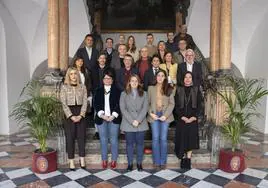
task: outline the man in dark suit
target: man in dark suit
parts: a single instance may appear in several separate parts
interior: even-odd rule
[[[92,68],[90,76],[91,76],[91,84],[93,89],[92,93],[95,94],[95,90],[100,87],[103,86],[103,82],[102,77],[104,72],[108,69],[109,69],[109,65],[108,67],[107,64],[106,57],[104,53],[101,53],[97,61],[99,63],[94,67]],[[111,71],[113,71],[112,69]]]
[[[178,43],[181,39],[185,39],[183,40],[187,41],[187,48],[189,48],[195,50],[196,46],[196,45],[191,35],[187,33],[187,26],[185,25],[181,25],[180,28],[180,33],[179,33],[174,37],[174,41],[177,45]]]
[[[149,86],[154,85],[155,83],[155,77],[156,73],[161,69],[159,68],[160,62],[160,57],[158,55],[154,55],[152,58],[152,63],[151,61],[152,66],[145,72],[144,77],[144,90],[147,91]]]
[[[202,67],[200,63],[194,61],[195,57],[195,54],[193,50],[192,49],[188,49],[186,52],[185,56],[186,62],[185,62],[181,64],[180,65],[178,69],[177,78],[177,84],[179,85],[183,85],[184,81],[183,83],[185,73],[188,71],[192,72],[193,78],[193,85],[198,87],[202,86],[203,82]]]
[[[93,46],[94,41],[93,40],[93,36],[91,34],[87,34],[85,37],[84,42],[85,47],[81,48],[77,51],[77,57],[78,57],[82,58],[85,64],[86,68],[90,71],[93,67],[97,65],[97,61],[99,54],[98,50],[95,48]]]
[[[103,52],[106,56],[106,65],[109,66],[110,66],[113,56],[116,56],[117,54],[117,49],[116,51],[113,47],[113,39],[111,38],[107,38],[106,41],[106,47],[103,51]]]
[[[121,67],[116,73],[116,84],[117,86],[120,91],[124,91],[125,90],[125,86],[128,80],[132,73],[133,74],[138,74],[138,69],[135,67],[133,67],[133,57],[131,55],[127,54],[126,54],[123,61],[124,61],[124,63],[125,67]]]

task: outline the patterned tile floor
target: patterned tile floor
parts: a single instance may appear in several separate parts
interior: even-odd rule
[[[58,170],[49,174],[36,174],[32,172],[30,168],[31,164],[31,153],[38,145],[35,140],[31,138],[29,134],[24,132],[10,136],[0,136],[0,187],[72,187],[131,187],[136,188],[145,187],[187,187],[208,188],[225,187],[229,188],[244,187],[259,187],[268,188],[268,137],[252,132],[243,136],[244,143],[241,148],[245,151],[247,168],[243,173],[231,174],[223,172],[210,164],[193,164],[194,169],[184,171],[173,165],[168,165],[168,169],[160,171],[153,170],[151,165],[144,164],[145,171],[141,172],[134,171],[130,172],[125,172],[126,164],[119,164],[117,170],[101,170],[99,165],[88,165],[88,170],[78,169],[74,172],[70,172],[66,166],[60,166]]]

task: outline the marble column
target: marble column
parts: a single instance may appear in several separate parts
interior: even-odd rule
[[[48,69],[52,71],[58,71],[59,69],[59,1],[57,0],[48,0]]]
[[[62,67],[62,62],[61,64],[59,60],[60,54],[62,58],[63,57],[68,56],[68,51],[63,51],[68,49],[68,37],[61,46],[65,49],[60,48],[60,25],[59,20],[60,22],[59,14],[60,10],[59,3],[61,1],[61,5],[64,0],[52,0],[48,0],[48,71],[39,79],[45,85],[41,89],[41,93],[44,95],[53,95],[59,98],[62,81],[62,76],[59,74]],[[47,140],[48,146],[57,150],[58,160],[58,164],[67,164],[67,158],[65,144],[65,138],[63,129],[60,127],[56,134],[57,134],[56,138],[52,137]],[[68,33],[61,31],[61,38],[65,39],[66,35],[68,36]],[[65,30],[66,25],[62,26],[61,25],[61,29]],[[60,15],[64,17],[66,16]],[[68,6],[67,9],[68,12]],[[67,29],[68,32],[68,27]],[[68,22],[67,25],[68,26]]]
[[[59,0],[59,42],[59,65],[61,72],[66,72],[68,67],[69,61],[69,5],[68,7],[69,0]]]
[[[210,34],[210,71],[212,72],[216,72],[219,70],[220,62],[220,4],[221,0],[211,0],[211,7]]]
[[[231,69],[231,51],[232,31],[232,0],[222,0],[221,4],[221,8],[220,27],[220,69],[224,71],[227,71]]]

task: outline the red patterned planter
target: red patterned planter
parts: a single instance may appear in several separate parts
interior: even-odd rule
[[[57,151],[54,150],[50,148],[48,152],[44,153],[37,152],[40,150],[36,150],[33,152],[32,159],[32,171],[36,173],[44,174],[45,173],[49,173],[57,170]]]
[[[222,149],[220,150],[219,161],[219,169],[220,169],[226,172],[233,173],[243,172],[245,168],[245,158],[244,154],[241,150],[237,150],[234,152],[231,151],[231,149]]]

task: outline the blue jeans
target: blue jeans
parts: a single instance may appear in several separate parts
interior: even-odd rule
[[[165,121],[156,120],[151,124],[152,132],[152,141],[153,157],[153,161],[155,165],[165,165],[167,161],[167,138],[169,123],[168,123]],[[161,112],[156,113],[159,117],[163,114]]]
[[[112,160],[115,161],[117,160],[118,156],[118,139],[119,125],[112,122],[108,122],[104,120],[103,119],[103,123],[101,125],[97,125],[100,138],[102,160],[108,160],[108,139],[110,140],[111,146]]]
[[[140,131],[142,132],[125,132],[126,142],[127,156],[128,160],[128,164],[132,164],[133,162],[134,144],[136,144],[136,150],[137,164],[141,164],[142,163],[144,151],[143,152],[144,146],[144,139],[145,131]]]

